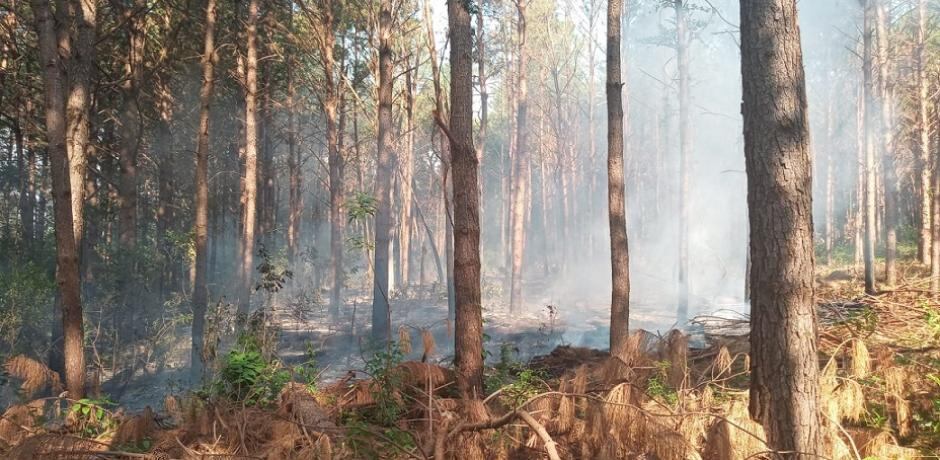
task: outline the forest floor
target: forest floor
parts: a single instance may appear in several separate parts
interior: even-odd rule
[[[279,294],[265,319],[257,357],[239,347],[218,351],[218,377],[199,392],[188,392],[175,382],[184,376],[188,347],[170,347],[169,365],[148,375],[146,369],[127,382],[118,398],[121,409],[96,399],[27,398],[8,408],[0,420],[0,450],[6,458],[42,458],[71,451],[65,458],[436,458],[573,458],[746,459],[767,454],[762,429],[747,417],[748,356],[746,318],[734,302],[707,304],[694,322],[691,336],[669,331],[675,316],[651,306],[633,305],[630,322],[638,330],[625,357],[611,357],[606,352],[608,307],[595,299],[567,302],[546,297],[541,307],[511,314],[495,302],[486,308],[487,397],[483,402],[458,399],[455,388],[445,300],[393,299],[395,351],[372,353],[357,337],[368,334],[369,301],[353,298],[339,321],[332,321],[327,307],[302,305],[286,292]],[[875,296],[864,295],[854,269],[822,270],[817,277],[826,458],[936,458],[940,448],[940,303],[927,294],[926,272],[916,265],[902,265],[899,286]],[[42,364],[16,357],[6,364],[10,375],[25,377],[24,390],[36,390],[52,379]],[[337,323],[332,329],[310,326]]]

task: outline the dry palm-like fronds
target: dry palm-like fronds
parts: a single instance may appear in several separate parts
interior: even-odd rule
[[[430,329],[423,329],[421,332],[422,337],[423,353],[423,357],[422,361],[426,361],[434,352],[436,347],[436,343],[432,333]]]
[[[100,452],[109,449],[106,444],[91,440],[77,437],[59,434],[41,434],[26,439],[6,454],[6,460],[33,460],[37,459],[76,460],[90,460],[96,457],[90,452]]]
[[[900,397],[894,397],[894,403],[898,428],[898,433],[901,437],[905,437],[911,434],[911,423],[912,421],[909,401]]]
[[[751,420],[745,401],[735,401],[730,404],[723,418],[716,418],[708,431],[702,457],[711,460],[735,460],[749,458],[767,450],[767,446],[763,441],[765,435],[761,425]]]
[[[0,417],[0,441],[7,445],[15,445],[20,443],[24,439],[34,433],[37,422],[43,415],[45,407],[44,400],[35,400],[28,403],[10,406]]]
[[[635,379],[635,374],[632,368],[620,358],[612,356],[604,360],[598,370],[600,379],[604,384],[615,385]]]
[[[907,384],[907,379],[904,370],[899,367],[889,367],[884,370],[884,375],[886,392],[893,395],[902,396],[904,395]]]
[[[304,385],[296,383],[290,383],[283,388],[280,395],[280,401],[278,409],[278,415],[290,421],[304,426],[311,429],[333,428],[334,424],[329,420],[329,415],[323,408],[315,397]]]
[[[133,416],[121,421],[114,436],[114,441],[118,444],[122,444],[137,443],[147,438],[151,438],[158,428],[155,416],[151,408],[147,406],[140,415]]]
[[[833,397],[828,399],[837,402],[839,409],[839,417],[834,419],[837,422],[844,420],[855,422],[859,421],[865,413],[865,398],[862,387],[857,381],[850,379],[844,379]]]
[[[24,355],[17,355],[7,360],[5,364],[5,369],[8,374],[23,381],[20,389],[24,396],[29,398],[39,391],[48,386],[52,387],[54,392],[58,393],[62,391],[62,387],[59,374],[51,370],[44,364]]]
[[[726,345],[721,345],[712,366],[712,378],[717,380],[727,376],[730,372],[733,364],[733,359]]]
[[[180,426],[184,421],[184,415],[182,407],[178,399],[172,395],[167,395],[164,399],[164,410],[171,418],[173,425]]]
[[[411,361],[407,361],[400,364],[396,369],[402,377],[402,381],[406,386],[410,386],[418,389],[425,390],[429,382],[432,387],[437,388],[455,381],[456,375],[453,370],[440,366],[428,363]]]
[[[905,460],[922,457],[920,453],[914,449],[899,447],[897,441],[888,431],[882,431],[871,438],[862,448],[861,454],[866,457],[877,458],[880,460]]]
[[[399,344],[400,351],[406,356],[412,353],[412,343],[410,329],[405,325],[400,325],[398,329]]]
[[[666,355],[670,365],[667,376],[669,385],[673,388],[678,389],[682,389],[685,385],[688,369],[688,337],[679,330],[673,329],[669,334],[666,341]]]
[[[856,338],[852,342],[850,350],[850,359],[851,361],[850,376],[854,378],[864,378],[868,376],[871,370],[871,361],[868,349],[864,342],[860,339]]]

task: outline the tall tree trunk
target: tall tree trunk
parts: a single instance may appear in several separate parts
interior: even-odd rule
[[[816,309],[814,301],[814,255],[812,209],[812,172],[804,74],[797,17],[796,0],[741,0],[741,40],[744,129],[752,269],[751,316],[751,367],[750,414],[765,427],[769,448],[775,451],[797,452],[786,457],[801,460],[817,459],[822,452],[819,404]]]
[[[876,289],[874,260],[876,232],[876,196],[875,141],[875,122],[874,95],[872,38],[875,26],[875,0],[866,0],[864,7],[863,45],[864,46],[863,65],[865,145],[864,230],[864,252],[865,290],[867,294],[874,294]]]
[[[80,280],[78,251],[73,223],[70,178],[70,167],[67,144],[67,126],[64,75],[59,55],[59,43],[49,0],[31,0],[39,43],[43,82],[48,151],[52,178],[53,204],[55,217],[56,259],[56,279],[62,315],[65,381],[70,398],[81,399],[84,395],[85,362],[83,344],[83,318],[80,291]]]
[[[120,175],[118,186],[118,232],[120,244],[128,250],[137,244],[137,203],[138,199],[137,184],[138,159],[142,125],[143,125],[138,98],[143,78],[143,65],[145,40],[144,22],[145,16],[142,12],[146,7],[144,0],[135,0],[134,7],[125,9],[123,14],[128,30],[128,48],[124,66],[125,78],[121,85],[121,118],[119,122],[118,134],[120,139],[119,152]]]
[[[21,237],[26,247],[31,247],[35,235],[34,230],[35,174],[35,154],[31,149],[27,149],[25,145],[27,136],[24,134],[20,119],[16,117],[12,128],[18,166],[20,174],[19,191],[19,211],[22,230]]]
[[[66,106],[66,140],[70,167],[71,201],[76,247],[80,247],[84,226],[84,185],[89,144],[92,91],[92,75],[94,70],[97,15],[97,1],[68,0],[71,5],[59,9],[58,15],[69,15],[68,20],[62,23],[74,25],[74,40],[68,37],[69,31],[60,31],[59,42],[60,53],[67,50],[68,58],[65,63],[68,83]],[[77,18],[70,13],[79,14]]]
[[[464,0],[448,0],[451,74],[450,89],[450,150],[452,158],[454,190],[454,226],[456,311],[455,332],[455,365],[461,377],[458,381],[461,393],[467,398],[479,398],[483,396],[483,333],[481,295],[480,228],[479,208],[478,159],[473,144],[472,52],[473,48],[470,15]]]
[[[400,260],[398,265],[400,273],[399,284],[406,287],[412,283],[410,272],[412,268],[411,257],[414,222],[412,197],[414,192],[412,186],[412,181],[414,174],[414,141],[415,119],[414,113],[416,86],[415,74],[417,70],[418,60],[416,60],[416,67],[414,71],[410,70],[405,73],[405,94],[404,101],[405,105],[406,139],[401,154],[400,182],[401,196],[399,223],[400,228],[399,239],[399,246]]]
[[[289,259],[292,265],[296,265],[299,254],[299,238],[301,230],[303,205],[301,164],[300,151],[297,145],[296,85],[294,68],[296,61],[294,48],[290,47],[288,51],[287,74],[287,129],[289,190],[288,209],[287,250]],[[291,30],[293,30],[293,24],[290,24]]]
[[[514,181],[512,190],[511,239],[510,312],[518,311],[523,305],[522,271],[525,246],[526,195],[529,187],[529,177],[527,133],[527,113],[528,107],[526,74],[527,70],[526,29],[526,0],[516,0],[518,14],[517,29],[518,38],[517,69],[517,93],[516,120],[516,146],[514,154]]]
[[[622,0],[609,0],[607,10],[607,80],[606,84],[608,129],[607,135],[608,151],[607,169],[608,179],[608,206],[611,249],[612,289],[610,327],[610,350],[612,355],[620,356],[627,351],[626,346],[629,335],[629,299],[630,291],[628,238],[626,226],[626,210],[624,176],[624,119],[623,96],[625,84],[622,79],[621,66],[621,32]]]
[[[897,282],[896,260],[897,256],[897,229],[899,217],[898,204],[898,185],[893,142],[893,123],[892,119],[893,103],[888,81],[890,77],[889,46],[888,42],[889,20],[884,0],[872,0],[877,2],[876,12],[877,22],[877,38],[880,96],[881,100],[880,115],[881,153],[884,194],[885,256],[885,281],[888,286],[895,286]]]
[[[931,265],[930,288],[931,292],[935,294],[940,293],[940,193],[936,193],[940,190],[940,147],[933,153],[933,165],[932,186],[934,193],[932,194],[931,225],[932,234],[931,251]],[[935,101],[934,110],[935,117],[940,117],[940,103]],[[936,141],[936,145],[940,146],[940,129],[935,131]]]
[[[917,39],[914,52],[915,64],[915,75],[917,91],[917,108],[918,112],[915,126],[916,134],[916,147],[918,172],[917,183],[919,189],[920,203],[920,234],[918,242],[918,258],[926,267],[931,261],[931,241],[932,237],[931,224],[931,165],[928,111],[929,96],[928,92],[929,86],[926,74],[927,57],[926,52],[927,14],[927,0],[918,0],[917,7]]]
[[[378,136],[375,188],[376,212],[372,320],[372,338],[378,343],[385,343],[391,339],[391,330],[389,304],[389,248],[391,225],[391,182],[394,171],[392,128],[392,110],[393,60],[391,45],[392,21],[392,0],[382,0],[379,14],[378,35],[379,74],[378,91]]]
[[[238,291],[237,321],[243,325],[250,310],[250,296],[252,288],[252,274],[254,270],[254,259],[257,189],[257,160],[258,138],[257,115],[257,68],[258,64],[257,49],[257,28],[259,13],[259,0],[250,0],[246,39],[247,45],[245,79],[246,86],[245,99],[245,124],[244,177],[242,189],[243,221],[240,262],[240,277]]]
[[[690,33],[688,29],[688,0],[675,0],[677,46],[677,60],[679,80],[679,126],[680,148],[679,171],[679,206],[678,239],[678,298],[676,323],[683,328],[688,319],[689,295],[689,205],[689,157],[691,153],[691,135],[689,90],[690,84],[688,48],[690,41]]]
[[[195,274],[193,290],[193,318],[191,352],[191,382],[199,382],[203,376],[203,356],[205,317],[208,301],[208,260],[207,256],[209,199],[208,178],[209,130],[210,108],[214,87],[216,1],[206,0],[204,47],[202,59],[203,72],[200,93],[200,103],[199,124],[196,143],[195,196],[194,204],[195,212],[194,222]]]

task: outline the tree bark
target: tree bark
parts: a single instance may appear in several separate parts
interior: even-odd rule
[[[296,65],[295,50],[292,45],[288,50],[287,75],[287,128],[289,191],[288,208],[287,249],[290,264],[296,265],[299,254],[299,238],[301,231],[303,207],[301,161],[300,154],[297,144],[296,88],[294,66]],[[293,14],[291,14],[291,23],[289,27],[293,30]]]
[[[208,259],[207,255],[208,233],[208,165],[210,108],[214,87],[215,44],[216,0],[207,0],[205,15],[204,49],[202,59],[203,72],[200,93],[200,103],[199,124],[196,143],[195,195],[194,206],[195,210],[194,227],[195,263],[195,275],[193,291],[193,318],[191,352],[191,382],[199,382],[203,376],[203,356],[205,317],[208,304]]]
[[[814,460],[822,453],[822,436],[819,417],[818,363],[816,345],[817,324],[814,297],[814,255],[812,209],[812,174],[805,83],[795,0],[741,0],[741,42],[745,152],[748,187],[752,292],[751,297],[751,367],[750,414],[765,427],[769,449],[791,453],[786,458]]]
[[[864,240],[863,251],[866,293],[872,294],[876,293],[874,260],[876,232],[876,197],[875,142],[875,121],[874,96],[872,36],[874,32],[875,22],[875,9],[874,0],[864,0],[863,48],[864,119],[865,123],[864,135],[865,143],[864,229]]]
[[[119,241],[125,249],[134,248],[137,240],[137,206],[138,196],[137,185],[138,159],[143,121],[138,100],[143,78],[143,67],[145,39],[144,22],[145,16],[141,11],[146,8],[143,0],[135,0],[133,8],[124,8],[123,18],[126,22],[128,46],[124,67],[125,75],[120,89],[121,97],[121,118],[118,125],[120,175],[118,183],[118,229]]]
[[[608,205],[611,251],[612,287],[610,329],[610,350],[612,355],[621,356],[626,350],[626,345],[629,334],[629,297],[630,293],[628,237],[626,226],[626,212],[624,174],[624,118],[623,93],[625,84],[622,79],[621,64],[621,32],[622,0],[609,0],[607,10],[607,72],[606,81],[608,127],[607,132],[608,154],[607,166],[608,182]]]
[[[917,7],[917,38],[915,50],[915,74],[917,93],[916,145],[919,174],[917,178],[920,198],[920,235],[918,243],[918,257],[922,264],[926,266],[930,265],[932,252],[931,247],[932,234],[931,225],[931,165],[928,111],[929,96],[928,91],[929,85],[926,74],[927,57],[926,52],[927,14],[927,0],[918,0]]]
[[[889,286],[895,286],[897,282],[897,270],[896,266],[897,250],[897,229],[899,217],[898,204],[898,180],[895,165],[895,155],[893,149],[893,124],[892,119],[893,103],[888,81],[890,77],[890,68],[888,43],[889,23],[888,13],[883,0],[871,0],[877,2],[876,10],[877,26],[877,44],[879,77],[880,107],[880,127],[881,153],[884,195],[885,257],[885,283]]]
[[[257,160],[258,138],[257,115],[257,68],[258,64],[257,49],[257,28],[259,13],[259,0],[250,0],[249,7],[246,38],[247,42],[245,81],[246,85],[245,102],[245,126],[244,177],[242,189],[243,217],[240,263],[240,283],[238,291],[237,321],[243,325],[250,310],[250,298],[252,287],[252,276],[254,269],[254,259],[257,189]]]
[[[70,398],[79,399],[84,396],[84,384],[85,364],[83,344],[83,319],[80,289],[79,261],[75,230],[73,226],[71,172],[67,143],[67,108],[65,98],[65,76],[59,54],[61,35],[57,35],[49,0],[31,0],[39,43],[43,83],[48,151],[52,178],[53,208],[55,216],[56,264],[56,279],[62,315],[65,381]]]
[[[460,376],[458,384],[464,397],[479,398],[483,396],[483,336],[481,290],[480,233],[478,168],[479,161],[473,143],[472,51],[473,47],[470,15],[465,0],[448,0],[451,74],[450,85],[450,133],[449,140],[452,159],[454,189],[454,229],[455,265],[454,269],[456,310],[455,331],[455,364]]]
[[[525,249],[526,198],[529,186],[529,175],[527,134],[527,115],[528,107],[526,74],[527,70],[526,29],[526,0],[515,0],[518,13],[517,30],[518,39],[517,68],[516,135],[516,142],[514,156],[514,182],[512,186],[511,245],[510,312],[514,312],[523,307],[522,269]]]
[[[676,57],[679,70],[679,288],[678,303],[676,309],[676,324],[683,328],[689,316],[689,157],[692,153],[691,121],[689,107],[689,36],[687,12],[688,0],[675,0],[676,20]]]
[[[391,45],[392,21],[392,0],[382,0],[379,13],[378,36],[379,73],[378,92],[378,134],[375,188],[376,211],[372,320],[372,338],[378,343],[385,343],[391,340],[391,331],[389,303],[389,249],[391,226],[391,182],[394,171],[392,128],[392,109],[393,59]]]

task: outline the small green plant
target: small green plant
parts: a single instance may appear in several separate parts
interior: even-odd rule
[[[370,414],[375,422],[384,426],[392,426],[405,409],[404,404],[400,397],[398,389],[402,386],[403,376],[398,366],[402,361],[404,356],[398,344],[393,342],[386,348],[377,350],[366,362],[366,373],[372,377],[370,385],[370,392],[375,403]]]
[[[504,387],[503,393],[504,399],[510,406],[515,407],[520,405],[527,400],[545,390],[547,386],[545,382],[547,377],[544,371],[539,369],[524,368],[520,368],[516,376],[515,381]]]
[[[226,357],[218,378],[212,384],[212,393],[248,405],[267,405],[275,401],[281,390],[290,379],[290,372],[283,368],[277,360],[266,360],[260,349],[253,340],[240,340],[240,347],[230,352]]]
[[[308,342],[307,341],[305,353],[305,361],[293,367],[293,372],[304,384],[308,391],[316,391],[316,381],[319,374],[315,357],[316,352],[312,343]]]
[[[940,337],[940,312],[933,310],[928,310],[925,316],[925,321],[927,326],[932,333],[935,338]]]
[[[647,394],[654,399],[658,398],[671,405],[678,403],[678,395],[674,389],[667,384],[668,374],[671,365],[670,361],[655,361],[654,366],[656,370],[654,374],[647,382]]]
[[[69,409],[69,414],[72,416],[78,430],[84,437],[96,437],[106,433],[112,430],[116,427],[116,422],[108,408],[116,405],[106,396],[99,398],[83,398],[73,402]]]
[[[865,425],[872,428],[882,428],[886,426],[889,420],[886,412],[883,406],[879,404],[871,404],[863,418]]]

